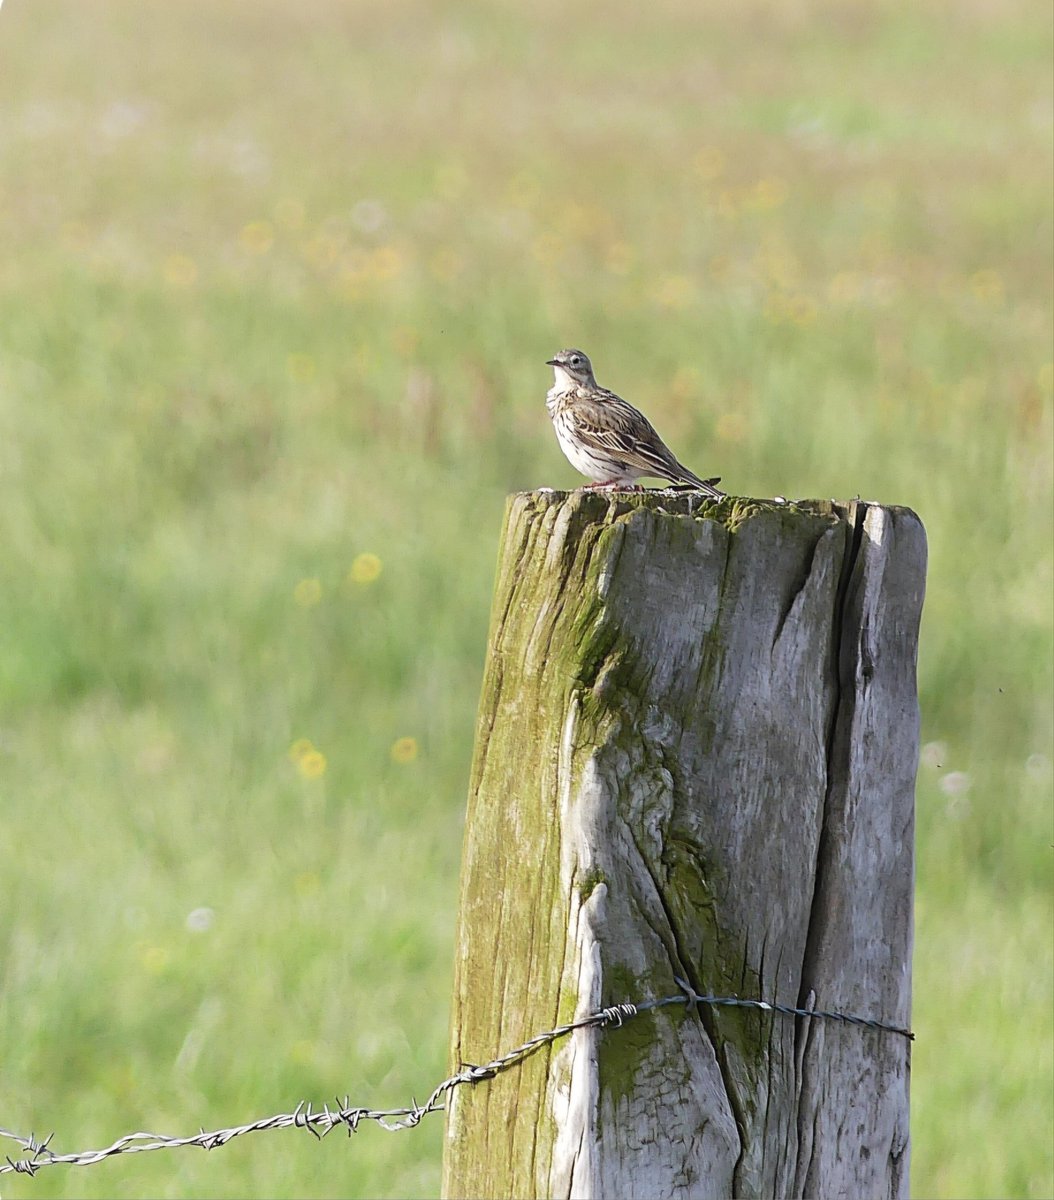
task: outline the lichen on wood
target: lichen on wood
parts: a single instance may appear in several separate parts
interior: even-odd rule
[[[787,505],[730,499],[715,504],[690,493],[543,493],[513,495],[506,512],[469,796],[452,1023],[454,1063],[480,1062],[559,1022],[610,1004],[674,994],[678,974],[699,990],[869,1013],[907,1025],[910,993],[913,784],[919,733],[914,668],[925,568],[925,536],[914,513],[857,502]],[[458,1093],[448,1118],[444,1195],[681,1197],[906,1194],[908,1049],[901,1039],[731,1008],[688,1013],[679,1007],[651,1013],[616,1032],[582,1031],[529,1059],[522,1068]]]

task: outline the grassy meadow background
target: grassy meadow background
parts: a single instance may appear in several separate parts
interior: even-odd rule
[[[7,0],[0,28],[0,1127],[55,1134],[58,1151],[99,1146],[132,1129],[190,1134],[341,1096],[383,1107],[422,1097],[444,1073],[463,807],[502,506],[508,491],[579,482],[555,443],[543,403],[554,349],[584,345],[605,382],[644,408],[687,464],[742,494],[879,498],[918,510],[932,550],[920,667],[924,751],[919,780],[912,1170],[916,1197],[1046,1197],[1052,1194],[1052,678],[1051,11],[1025,0],[581,3],[265,2]],[[438,1192],[442,1118],[408,1133],[258,1134],[209,1155],[188,1149],[0,1180],[4,1197],[424,1196]]]

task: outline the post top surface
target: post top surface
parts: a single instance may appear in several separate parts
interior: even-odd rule
[[[883,510],[895,516],[921,521],[917,513],[907,507],[860,499],[844,500],[813,498],[794,500],[729,495],[718,502],[693,489],[681,487],[618,491],[583,488],[564,490],[544,488],[511,493],[507,501],[539,512],[567,504],[590,518],[612,521],[638,510],[675,516],[689,516],[713,520],[732,530],[750,518],[769,513],[790,517],[799,514],[809,517],[827,517],[835,521],[852,520],[859,508]]]

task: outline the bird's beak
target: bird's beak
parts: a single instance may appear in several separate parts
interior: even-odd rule
[[[554,358],[546,361],[546,365],[554,367],[561,366],[560,360]]]

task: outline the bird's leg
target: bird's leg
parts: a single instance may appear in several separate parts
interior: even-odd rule
[[[644,491],[643,485],[637,484],[625,483],[620,480],[616,479],[607,481],[599,481],[584,485],[582,485],[582,490],[602,490],[640,492]]]

